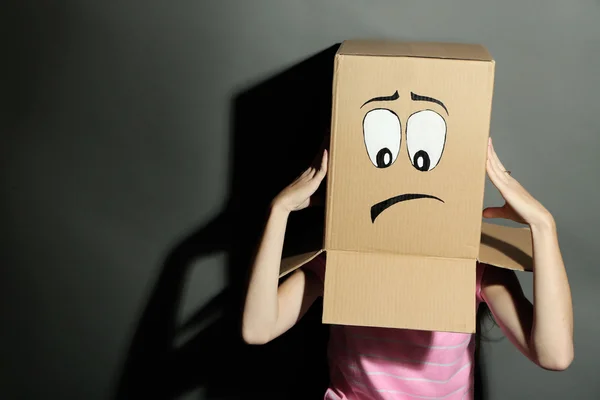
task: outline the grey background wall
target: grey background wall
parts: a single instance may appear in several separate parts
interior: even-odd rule
[[[596,241],[600,192],[598,185],[600,138],[598,95],[600,91],[600,2],[591,0],[555,1],[327,1],[253,1],[199,1],[163,2],[31,1],[5,2],[0,13],[3,44],[1,94],[2,104],[0,262],[0,397],[4,399],[64,398],[91,399],[111,398],[122,380],[133,342],[169,254],[193,231],[211,222],[227,205],[232,164],[232,98],[309,56],[347,38],[385,38],[479,42],[487,45],[497,60],[496,88],[492,132],[500,157],[522,183],[552,211],[558,223],[562,247],[574,294],[576,329],[576,360],[567,372],[556,374],[536,368],[505,340],[485,345],[485,370],[489,399],[590,399],[600,397],[597,367],[600,334],[596,290],[600,282]],[[179,274],[182,297],[171,304],[178,321],[185,321],[223,290],[228,281],[226,246],[215,246]],[[225,352],[237,347],[215,349],[229,359],[228,376],[234,383],[252,370],[253,351],[246,350],[243,366]],[[208,379],[180,390],[180,398],[220,398]],[[214,315],[202,317],[203,325],[175,340],[176,347],[220,317],[218,306]],[[155,370],[136,379],[151,388],[162,376]],[[500,203],[499,195],[488,185],[485,205]],[[269,178],[269,168],[254,171],[257,183]],[[532,276],[520,275],[527,294],[531,296]],[[145,317],[158,320],[166,306],[160,305]],[[162,338],[172,338],[174,326],[168,325]],[[152,359],[150,346],[136,350]],[[290,121],[304,118],[290,110]]]

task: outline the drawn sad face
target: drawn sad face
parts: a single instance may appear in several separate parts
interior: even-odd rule
[[[488,66],[481,63],[466,63],[449,60],[386,57],[382,58],[355,57],[339,64],[335,91],[326,226],[326,245],[328,249],[365,252],[375,251],[428,256],[469,258],[477,255],[481,232],[480,228],[484,186],[486,153],[491,111],[492,82]]]
[[[406,156],[416,171],[428,173],[438,166],[442,158],[446,142],[447,128],[446,121],[442,115],[433,109],[422,109],[411,114],[405,122],[404,137],[403,141],[403,123],[395,112],[390,109],[381,107],[372,109],[365,114],[363,121],[363,134],[367,154],[374,167],[381,169],[392,168],[398,160],[404,161]],[[441,198],[431,193],[401,193],[376,203],[371,208],[371,219],[372,223],[387,209],[395,204],[410,200],[426,199],[444,202]],[[414,102],[424,102],[434,104],[448,115],[448,111],[443,102],[437,99],[410,92],[410,100]],[[393,102],[399,99],[399,94],[397,90],[392,96],[377,97],[364,102],[363,107],[370,103],[376,102],[380,103]]]

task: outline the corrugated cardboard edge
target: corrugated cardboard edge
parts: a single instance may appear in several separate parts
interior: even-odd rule
[[[281,278],[291,273],[309,262],[321,254],[325,250],[321,249],[316,251],[310,252],[288,257],[282,259],[280,267],[280,271],[279,276]]]
[[[482,223],[481,238],[478,261],[482,263],[501,268],[519,271],[533,271],[533,243],[530,229],[526,227],[524,228],[516,228],[487,223]]]
[[[492,59],[487,62],[488,67],[490,70],[488,76],[488,83],[490,86],[490,93],[491,97],[488,106],[488,113],[490,117],[488,127],[487,125],[486,141],[482,143],[482,154],[487,153],[488,141],[490,136],[491,126],[491,120],[493,107],[495,72],[495,61]],[[483,160],[483,164],[480,168],[481,173],[480,178],[484,188],[487,175],[487,170],[486,166],[487,162],[487,156]],[[479,207],[483,209],[485,194],[485,189],[480,192]],[[479,229],[482,233],[484,229],[488,229],[485,225],[487,224],[480,219],[479,220]],[[481,253],[481,236],[479,250],[476,254],[478,258]]]
[[[526,227],[522,228],[517,228],[488,223],[483,222],[481,226],[482,229],[478,260],[479,262],[501,268],[519,271],[533,271],[533,243],[530,229]],[[281,263],[279,276],[283,277],[311,261],[325,251],[325,249],[318,250],[284,258]]]
[[[358,56],[395,57],[404,57],[427,58],[470,61],[492,62],[493,58],[487,48],[481,44],[469,43],[443,42],[407,42],[387,40],[361,40],[347,40],[342,43],[338,51],[339,55]],[[367,50],[374,47],[378,47],[378,51]],[[448,47],[454,47],[453,51],[447,51]]]
[[[331,215],[332,203],[332,196],[328,195],[332,193],[335,173],[336,172],[333,166],[336,155],[335,150],[335,143],[337,136],[335,129],[337,125],[338,95],[337,97],[338,85],[338,75],[339,65],[343,59],[340,53],[343,44],[342,44],[335,55],[332,91],[332,97],[333,101],[332,106],[332,111],[330,127],[330,134],[328,172],[328,177],[326,183],[326,194],[327,192],[325,207],[325,224],[324,245],[324,249],[328,249],[331,241],[331,234],[330,230],[332,214]]]

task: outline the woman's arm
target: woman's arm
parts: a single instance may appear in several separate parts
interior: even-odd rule
[[[319,168],[310,168],[294,182],[278,195],[273,202],[261,241],[252,267],[243,311],[242,330],[243,339],[249,344],[264,344],[277,337],[289,329],[299,320],[322,291],[322,284],[316,276],[301,269],[294,272],[283,284],[279,286],[279,270],[287,221],[291,212],[308,207],[311,202],[311,197],[317,190],[326,173],[327,167],[327,153],[325,150]]]
[[[534,292],[533,305],[525,296],[514,272],[493,267],[486,268],[482,284],[482,296],[488,305],[498,324],[506,335],[517,348],[530,359],[543,368],[551,370],[564,370],[570,365],[574,357],[573,340],[573,321],[570,288],[558,246],[556,232],[550,223],[547,227],[532,227],[534,250]]]
[[[486,268],[482,284],[482,295],[500,327],[519,350],[534,362],[543,368],[551,370],[564,370],[570,365],[574,357],[572,301],[569,283],[560,251],[555,224],[551,215],[543,206],[527,193],[519,183],[506,172],[490,144],[488,163],[488,174],[507,202],[503,207],[486,209],[483,217],[494,218],[506,218],[528,224],[532,233],[534,261],[534,294],[533,305],[524,295],[514,272],[492,267]]]
[[[306,272],[302,269],[296,270],[284,283],[279,286],[279,269],[284,236],[288,215],[287,211],[275,205],[272,209],[256,259],[252,269],[243,314],[242,331],[243,339],[250,344],[264,344],[281,335],[293,326],[304,314],[322,291],[322,286],[319,280],[312,274]]]

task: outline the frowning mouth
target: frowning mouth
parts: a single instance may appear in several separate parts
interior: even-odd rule
[[[378,216],[384,211],[388,208],[397,203],[410,200],[421,199],[432,199],[437,200],[443,203],[445,202],[436,196],[424,194],[412,193],[410,194],[404,194],[393,197],[383,201],[376,204],[371,207],[371,219],[373,223]]]

